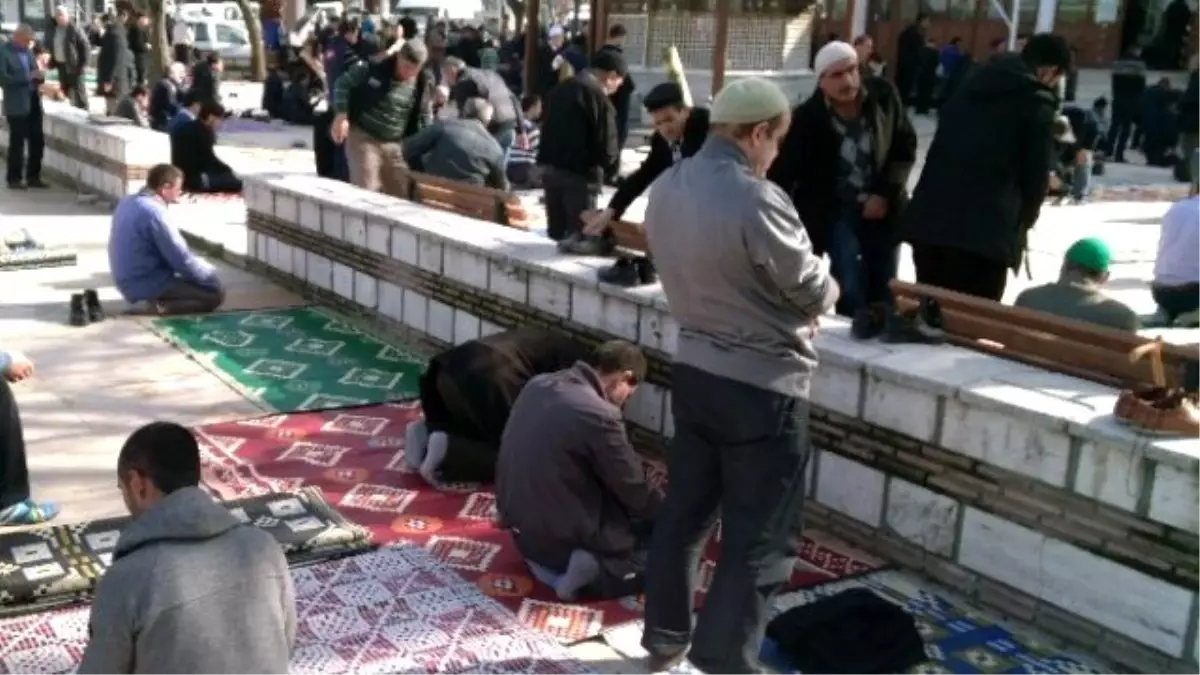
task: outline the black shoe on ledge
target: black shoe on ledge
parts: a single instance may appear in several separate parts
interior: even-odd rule
[[[92,323],[103,321],[106,317],[104,310],[98,298],[97,292],[93,289],[86,289],[84,292],[84,301],[88,319]]]
[[[49,184],[39,178],[26,181],[26,187],[33,189],[47,189],[51,187]]]
[[[25,190],[26,186],[21,182],[11,182],[11,181],[7,183],[7,188],[10,190]]]
[[[72,294],[70,298],[69,313],[69,323],[73,326],[80,327],[88,325],[89,319],[83,294]]]
[[[631,258],[623,256],[617,259],[611,266],[603,268],[598,271],[597,276],[600,282],[622,287],[633,287],[639,284],[638,272],[635,261]]]

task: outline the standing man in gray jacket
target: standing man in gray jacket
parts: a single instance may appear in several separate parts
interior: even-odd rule
[[[799,541],[805,470],[809,455],[809,385],[818,360],[813,344],[820,316],[833,308],[839,289],[816,255],[790,198],[764,176],[789,126],[791,105],[777,85],[749,77],[724,86],[711,106],[709,139],[696,155],[669,168],[652,186],[644,223],[664,290],[681,330],[672,370],[674,438],[668,453],[668,490],[654,528],[646,580],[645,630],[642,644],[651,655],[649,672],[667,671],[686,656],[701,672],[760,673],[759,644],[772,598],[790,577]],[[721,557],[693,633],[692,618],[696,555],[718,515],[722,521]]]
[[[89,623],[89,639],[78,673],[287,673],[297,625],[293,582],[281,547],[269,533],[240,521],[199,487],[200,463],[198,443],[189,430],[175,423],[155,422],[134,431],[120,451],[117,468],[119,488],[134,519],[121,531],[111,565],[97,586]]]
[[[86,89],[85,74],[90,55],[91,46],[85,33],[71,17],[69,10],[65,5],[58,5],[54,12],[54,22],[47,28],[46,45],[50,51],[52,67],[57,70],[59,84],[63,93],[73,106],[88,111],[88,97]]]

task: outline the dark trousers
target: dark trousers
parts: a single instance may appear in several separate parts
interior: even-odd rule
[[[543,177],[543,183],[548,232],[549,237],[557,242],[582,232],[582,216],[585,211],[597,208],[599,190],[599,186],[592,185],[582,176],[545,166]]]
[[[313,124],[313,145],[317,176],[349,182],[349,172],[345,149],[345,145],[334,143],[330,133],[330,129],[333,118],[332,110],[318,115]]]
[[[889,284],[896,275],[899,262],[899,246],[889,225],[875,221],[864,221],[858,213],[850,213],[834,224],[828,248],[831,264],[831,272],[842,291],[837,306],[837,313],[843,316],[853,317],[856,311],[870,304],[889,303],[891,299]]]
[[[134,85],[140,85],[145,84],[145,78],[147,70],[148,56],[147,52],[133,53],[134,76],[135,76]]]
[[[206,194],[223,194],[240,193],[243,188],[243,182],[234,174],[227,171],[220,172],[204,172],[185,181],[185,188],[189,193]]]
[[[89,109],[88,97],[84,75],[81,73],[74,73],[70,72],[64,68],[58,68],[59,83],[63,93],[72,106],[85,110]]]
[[[671,656],[691,645],[688,659],[703,673],[760,673],[759,649],[772,599],[790,578],[800,537],[801,511],[805,494],[805,470],[809,457],[809,401],[765,390],[676,363],[672,370],[675,436],[668,450],[668,486],[663,507],[656,518],[646,578],[645,631],[642,644],[652,655]],[[722,522],[721,552],[703,609],[692,632],[694,583],[701,550],[719,514]]]
[[[225,291],[219,286],[215,288],[203,286],[177,278],[155,301],[161,314],[168,315],[211,313],[220,307],[225,299]]]
[[[1124,162],[1124,153],[1128,145],[1133,132],[1134,118],[1132,114],[1124,111],[1118,112],[1114,109],[1108,136],[1108,146],[1111,150],[1111,156],[1114,161]]]
[[[1151,285],[1152,296],[1157,305],[1167,316],[1169,320],[1173,322],[1177,316],[1200,309],[1200,284],[1193,283],[1176,286]]]
[[[182,63],[186,66],[190,67],[193,59],[194,50],[190,45],[180,44],[173,45],[173,48],[175,61]]]
[[[913,259],[917,283],[936,287],[998,302],[1003,298],[1008,278],[1008,266],[1004,263],[976,254],[949,247],[925,245],[913,245]]]
[[[30,490],[23,433],[19,412],[11,386],[5,379],[0,378],[0,510],[29,499]]]
[[[25,182],[34,182],[40,180],[44,150],[43,119],[39,101],[35,101],[35,111],[27,115],[6,117],[9,130],[9,146],[7,151],[6,180],[9,185]]]

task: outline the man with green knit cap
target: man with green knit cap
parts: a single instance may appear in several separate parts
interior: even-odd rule
[[[1085,238],[1074,243],[1066,252],[1059,279],[1055,282],[1025,290],[1016,298],[1015,306],[1040,311],[1063,318],[1120,330],[1138,331],[1139,323],[1136,313],[1124,304],[1107,296],[1102,289],[1109,277],[1111,251],[1104,242],[1096,238]]]

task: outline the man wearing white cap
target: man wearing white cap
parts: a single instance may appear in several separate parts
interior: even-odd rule
[[[805,470],[809,455],[808,392],[818,359],[812,343],[820,316],[833,307],[839,288],[814,253],[803,224],[785,192],[764,177],[789,127],[790,103],[780,88],[766,80],[747,78],[726,85],[710,108],[710,137],[698,154],[665,170],[652,187],[644,223],[666,295],[681,329],[672,370],[674,437],[668,453],[669,488],[654,529],[646,581],[645,631],[642,644],[650,652],[650,672],[667,670],[686,656],[701,672],[760,673],[759,643],[773,595],[789,579],[798,542]],[[719,513],[722,520],[722,550],[704,607],[692,632],[695,554]]]
[[[88,99],[85,82],[85,72],[90,54],[90,44],[85,33],[71,17],[67,7],[59,4],[54,11],[54,23],[47,28],[46,45],[49,49],[51,58],[51,66],[57,70],[59,84],[63,94],[74,107],[88,110]]]
[[[817,252],[829,252],[832,273],[842,291],[837,313],[854,319],[854,334],[860,338],[876,337],[883,331],[890,298],[889,283],[896,275],[900,247],[893,224],[908,198],[906,184],[916,157],[917,137],[895,87],[885,79],[869,76],[863,79],[857,51],[848,43],[836,41],[825,44],[815,56],[813,68],[818,78],[818,89],[793,112],[792,124],[782,146],[780,158],[772,165],[769,176],[791,196]]]

